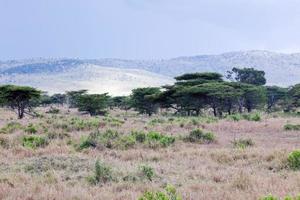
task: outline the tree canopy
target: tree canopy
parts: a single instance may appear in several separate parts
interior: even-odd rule
[[[39,101],[42,92],[34,88],[25,86],[5,85],[4,86],[0,86],[0,101],[3,106],[6,106],[10,108],[15,111],[16,111],[18,118],[21,119],[23,118],[25,113],[30,114],[32,110],[32,108],[36,105],[35,102]]]

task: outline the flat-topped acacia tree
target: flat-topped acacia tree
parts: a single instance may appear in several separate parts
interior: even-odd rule
[[[0,87],[0,102],[2,106],[6,106],[10,108],[17,113],[18,118],[21,119],[23,118],[25,113],[30,114],[32,110],[33,107],[37,105],[38,100],[39,101],[42,92],[34,88],[25,86],[5,85],[1,86]]]

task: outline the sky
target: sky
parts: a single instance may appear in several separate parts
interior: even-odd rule
[[[206,54],[217,54],[231,51],[248,50],[266,50],[287,53],[300,52],[300,0],[295,0],[0,0],[0,60],[39,58],[114,58],[137,59],[158,59]]]

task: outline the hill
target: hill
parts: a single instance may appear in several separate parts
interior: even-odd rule
[[[88,89],[92,92],[108,92],[114,95],[129,94],[131,89],[138,87],[151,86],[157,86],[172,83],[173,77],[184,73],[195,72],[213,71],[223,74],[234,67],[255,67],[253,68],[264,70],[268,81],[267,85],[272,85],[289,86],[300,82],[300,54],[285,54],[266,51],[241,51],[237,52],[231,52],[218,55],[203,55],[187,57],[180,57],[171,59],[155,60],[136,60],[114,59],[41,59],[20,60],[4,61],[0,62],[0,84],[7,84],[5,83],[35,86],[51,93],[58,92],[63,92],[67,90],[80,89]]]

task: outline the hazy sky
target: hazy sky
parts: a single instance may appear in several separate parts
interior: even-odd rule
[[[0,60],[42,57],[107,58],[105,57],[126,58],[167,58],[186,55],[212,54],[238,50],[245,50],[262,49],[283,52],[300,52],[300,0],[0,0]]]

